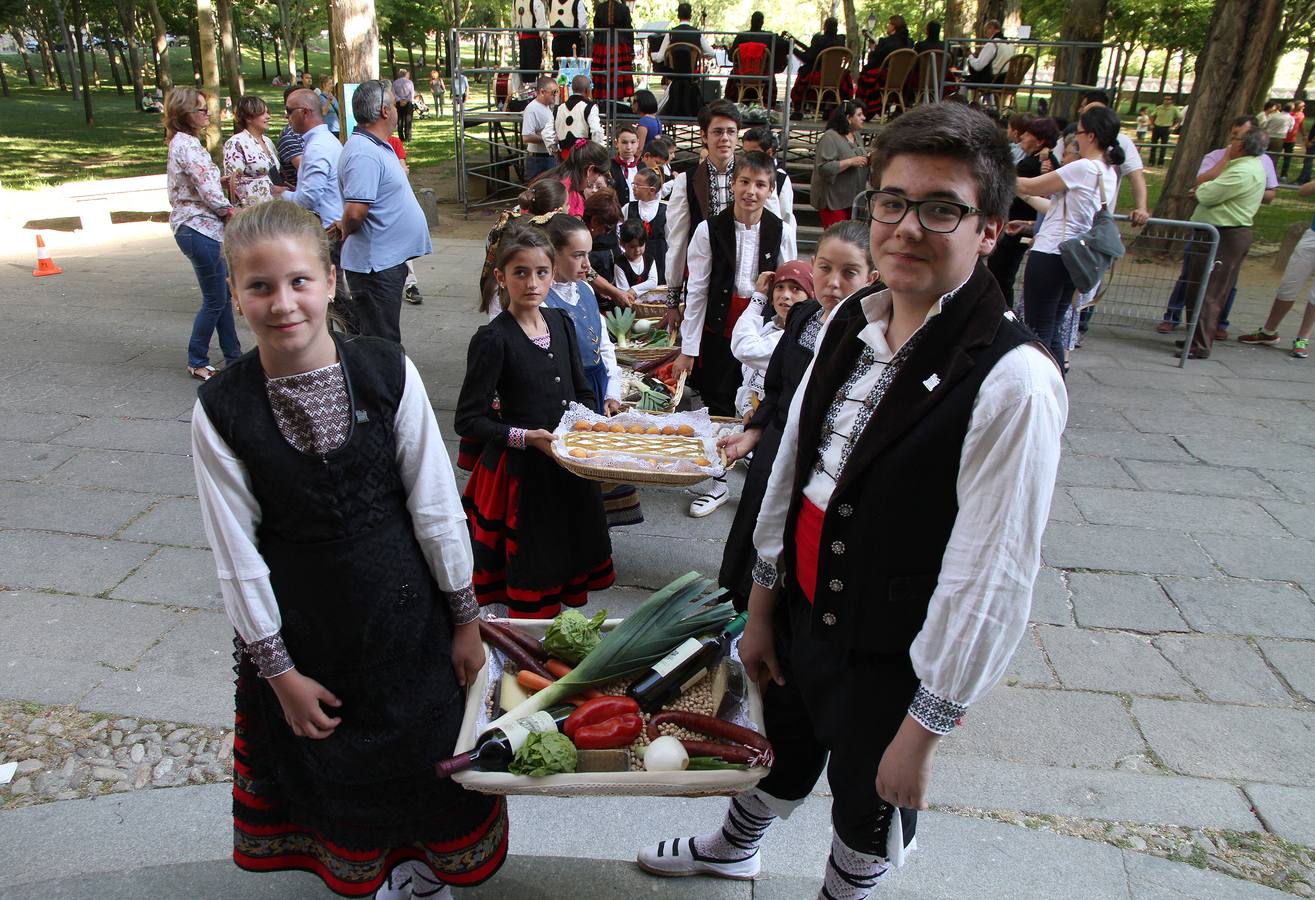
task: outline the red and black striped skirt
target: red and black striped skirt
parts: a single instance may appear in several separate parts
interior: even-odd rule
[[[621,100],[631,97],[635,91],[633,77],[634,47],[630,40],[621,40],[605,31],[598,31],[595,37],[592,48],[591,78],[593,82],[593,98],[598,99],[614,99]]]

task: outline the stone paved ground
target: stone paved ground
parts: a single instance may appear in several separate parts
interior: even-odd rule
[[[1095,329],[1074,363],[1070,422],[1029,630],[1006,679],[942,748],[932,799],[943,812],[929,816],[922,852],[891,887],[904,896],[1091,896],[1278,896],[1221,871],[1309,896],[1315,811],[1315,366],[1276,350],[1220,346],[1213,359],[1178,370],[1161,335]],[[97,894],[132,897],[133,883],[205,885],[202,895],[266,896],[223,864],[224,785],[197,784],[227,758],[222,736],[231,719],[231,641],[197,511],[186,427],[196,387],[183,373],[183,349],[199,294],[187,263],[160,225],[116,225],[108,239],[51,238],[60,277],[32,280],[29,231],[0,244],[0,698],[25,725],[0,744],[0,761],[31,759],[0,797],[0,896],[87,896],[80,872],[110,872]],[[417,265],[428,302],[403,311],[403,329],[448,437],[468,336],[481,318],[471,307],[481,243],[439,237],[435,254]],[[534,861],[568,875],[576,857],[625,860],[638,842],[665,835],[688,809],[700,822],[717,820],[716,802],[572,805],[611,824],[597,840],[543,832],[544,801],[514,801],[513,852],[528,857],[477,896],[532,896]],[[644,492],[648,522],[613,538],[622,585],[596,601],[623,613],[650,589],[691,568],[713,573],[730,512],[689,520],[681,491]],[[798,846],[824,846],[826,785],[783,830],[754,896],[805,896],[822,859]],[[747,887],[654,884],[614,865],[601,884],[674,896],[749,896]],[[1257,265],[1234,320],[1250,326],[1273,284]],[[120,720],[132,720],[123,779],[105,771],[121,746],[109,741]],[[304,877],[257,881],[284,896],[319,896]],[[105,842],[104,857],[76,855],[90,839]],[[176,752],[179,764],[157,780],[154,765]],[[188,823],[161,844],[162,821]],[[65,878],[47,894],[35,881]],[[117,790],[121,797],[71,798]]]

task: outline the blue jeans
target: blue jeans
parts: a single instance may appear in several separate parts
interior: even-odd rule
[[[196,316],[188,348],[188,365],[194,367],[209,365],[210,339],[217,329],[221,349],[226,362],[233,362],[242,355],[227,283],[227,270],[222,256],[220,243],[184,225],[175,232],[176,242],[193,267],[202,293],[202,305]]]
[[[525,167],[527,184],[540,174],[556,167],[556,159],[552,153],[529,153],[526,158]]]

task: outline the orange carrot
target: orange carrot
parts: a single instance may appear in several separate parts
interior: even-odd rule
[[[572,667],[566,663],[558,659],[550,657],[544,664],[550,673],[556,678],[560,678],[572,671]]]
[[[528,670],[522,669],[517,673],[517,682],[529,692],[536,692],[550,685],[552,681],[538,674]]]

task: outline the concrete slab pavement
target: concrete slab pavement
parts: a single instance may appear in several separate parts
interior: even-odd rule
[[[1000,685],[944,744],[933,792],[940,807],[1278,834],[1310,847],[1315,703],[1315,368],[1263,349],[1221,344],[1207,365],[1173,369],[1166,338],[1095,326],[1074,361],[1070,426],[1026,642]],[[0,515],[0,697],[122,716],[219,726],[231,721],[230,639],[196,506],[187,428],[196,388],[183,371],[183,348],[199,298],[191,268],[161,226],[133,225],[94,239],[60,234],[50,242],[65,275],[33,281],[29,259],[0,253]],[[0,812],[0,896],[145,896],[189,886],[201,896],[322,896],[305,876],[247,877],[227,864],[226,788],[206,786],[143,791]],[[1245,882],[1100,843],[933,812],[913,862],[886,887],[897,896],[1272,897],[1272,892]],[[537,896],[536,872],[598,884],[599,896],[646,892],[661,896],[750,897],[747,886],[653,883],[622,866],[639,841],[688,817],[715,824],[719,801],[586,802],[515,800],[514,859],[501,880],[471,896]],[[472,301],[483,242],[438,238],[438,253],[416,263],[426,304],[402,309],[403,331],[448,439],[469,336],[482,320]],[[644,490],[645,524],[613,534],[620,585],[593,600],[622,615],[671,577],[692,569],[715,574],[733,504],[705,519],[689,519],[684,490]],[[814,891],[825,848],[827,801],[824,784],[791,821],[772,831],[768,876],[751,889],[754,897],[800,897]],[[139,827],[142,850],[76,857],[51,837],[121,832]],[[563,817],[607,823],[586,841],[541,826]],[[25,854],[24,872],[47,871],[46,884],[16,880],[5,852]],[[158,839],[162,821],[181,834]],[[1259,304],[1243,297],[1239,317]]]

